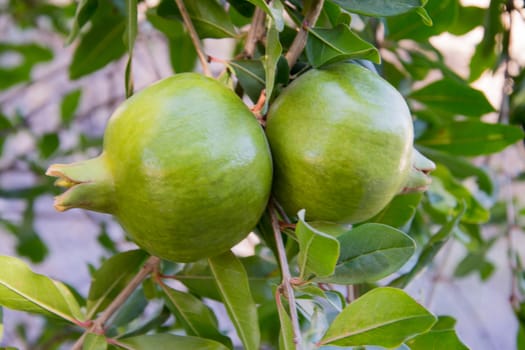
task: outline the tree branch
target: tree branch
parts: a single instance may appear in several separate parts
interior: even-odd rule
[[[324,4],[324,0],[315,0],[312,4],[304,19],[302,26],[294,39],[291,46],[285,56],[286,59],[290,68],[291,69],[295,64],[298,58],[306,45],[308,32],[309,28],[313,27],[317,21]]]
[[[268,209],[270,213],[272,226],[278,252],[279,265],[281,269],[282,279],[281,286],[284,290],[289,301],[290,317],[291,319],[294,337],[294,342],[296,346],[296,349],[300,349],[301,341],[301,335],[297,310],[296,307],[294,292],[292,286],[291,280],[292,280],[286,255],[286,252],[282,238],[278,219],[273,200],[271,200]]]
[[[181,14],[184,24],[190,35],[190,37],[197,52],[198,57],[202,67],[204,74],[209,77],[212,77],[212,75],[208,65],[208,60],[202,49],[200,40],[186,8],[182,0],[174,0]]]
[[[84,340],[88,333],[104,334],[104,325],[109,319],[126,301],[135,290],[150,273],[154,271],[160,262],[159,258],[151,255],[141,269],[129,283],[119,294],[104,311],[91,325],[77,341],[73,346],[71,350],[81,350],[83,345]]]
[[[261,8],[257,7],[254,14],[249,31],[248,32],[243,52],[243,56],[246,58],[252,58],[254,55],[257,42],[264,34],[265,30],[265,22],[266,14]]]

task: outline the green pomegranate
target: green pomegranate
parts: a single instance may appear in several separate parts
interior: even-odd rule
[[[332,65],[322,69],[312,69],[293,81],[276,99],[269,110],[266,130],[274,161],[274,178],[273,191],[277,200],[289,214],[294,215],[301,209],[306,208],[306,219],[342,223],[355,223],[371,218],[387,205],[397,193],[425,189],[429,182],[428,172],[434,168],[434,164],[413,149],[413,127],[410,113],[405,101],[398,91],[376,74],[358,65],[345,63]]]
[[[173,261],[188,262],[222,253],[244,238],[257,223],[265,208],[271,190],[272,160],[264,132],[250,111],[232,91],[215,80],[193,73],[184,73],[168,78],[150,86],[129,99],[118,108],[109,120],[104,137],[104,150],[98,158],[66,165],[51,165],[46,174],[57,177],[57,185],[70,188],[55,199],[55,207],[61,211],[73,208],[83,208],[114,215],[135,242],[151,254]]]

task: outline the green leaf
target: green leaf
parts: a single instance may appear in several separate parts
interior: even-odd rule
[[[325,278],[318,278],[317,280],[325,283],[348,284],[353,284],[376,281],[387,276],[396,271],[404,265],[413,254],[415,250],[415,243],[409,236],[398,230],[386,225],[369,223],[356,227],[340,236],[337,237],[341,247],[341,252],[333,275]]]
[[[212,350],[228,350],[228,348],[216,341],[189,336],[182,336],[165,333],[164,334],[144,335],[123,339],[119,339],[119,343],[125,345],[127,350],[171,349]]]
[[[216,340],[231,348],[232,347],[231,340],[219,332],[217,321],[212,312],[201,300],[190,294],[173,289],[162,283],[161,287],[164,292],[166,303],[169,308],[173,313],[178,321],[182,324],[188,335],[196,336],[204,338]]]
[[[426,133],[418,139],[418,143],[426,147],[449,153],[456,156],[475,156],[496,153],[521,140],[525,136],[523,131],[519,126],[500,124],[492,124],[474,120],[468,120],[454,122],[438,130],[433,130]]]
[[[37,274],[31,271],[29,267],[23,262],[16,258],[8,256],[0,256],[0,287],[0,305],[11,309],[59,317],[73,323],[85,319],[80,310],[80,307],[70,290],[62,283],[51,279],[43,275]]]
[[[451,155],[437,150],[425,147],[421,147],[420,150],[428,157],[434,161],[442,164],[446,166],[453,176],[459,179],[466,179],[470,177],[476,178],[479,188],[488,194],[493,194],[493,185],[490,177],[485,170],[472,164],[469,160],[456,156]]]
[[[298,220],[295,231],[298,239],[299,247],[300,248],[298,258],[300,269],[300,273],[301,279],[309,279],[312,275],[320,277],[328,276],[333,274],[340,250],[339,242],[332,236],[318,230],[308,224],[305,220],[305,210],[303,209],[298,212]]]
[[[267,15],[271,16],[275,23],[276,27],[278,31],[282,31],[284,27],[283,7],[280,0],[272,1],[272,4],[270,5],[264,0],[246,0],[264,10]]]
[[[61,120],[65,125],[69,125],[72,120],[77,109],[79,104],[82,93],[82,89],[75,89],[64,95],[61,104]]]
[[[395,196],[389,204],[380,212],[372,218],[366,221],[372,223],[378,223],[383,224],[397,228],[401,228],[407,224],[414,215],[418,205],[423,195],[422,193],[411,193],[409,194],[403,194]]]
[[[2,342],[4,330],[3,321],[3,310],[0,306],[0,343]]]
[[[430,349],[437,350],[468,350],[468,347],[465,346],[458,337],[454,329],[455,321],[452,317],[446,316],[439,316],[438,320],[430,330],[426,333],[421,334],[407,341],[406,344],[412,350],[426,350]]]
[[[128,60],[126,65],[125,76],[125,83],[126,97],[133,95],[134,87],[133,76],[132,72],[133,50],[135,41],[137,34],[138,19],[137,16],[137,0],[126,0],[126,29],[123,38],[123,40],[128,49]]]
[[[71,63],[69,67],[69,77],[74,80],[96,71],[105,66],[109,63],[123,56],[126,51],[126,46],[122,40],[126,27],[126,19],[110,5],[100,7],[91,22],[91,28],[81,37],[79,45],[75,49]]]
[[[296,346],[294,342],[293,328],[292,324],[291,319],[282,302],[281,296],[279,296],[279,300],[276,302],[279,318],[280,325],[279,346],[279,350],[296,350]]]
[[[44,159],[48,158],[58,149],[59,145],[59,138],[57,134],[55,133],[47,133],[49,134],[45,134],[39,139],[38,143],[38,147],[40,152],[40,154]]]
[[[69,35],[66,41],[66,45],[71,44],[76,38],[81,28],[83,27],[96,11],[98,4],[98,0],[80,0],[77,6],[75,15]]]
[[[237,35],[235,28],[231,22],[230,18],[223,7],[215,0],[204,0],[198,1],[188,0],[184,0],[184,4],[188,12],[190,18],[198,34],[199,38],[223,38],[236,37]],[[157,9],[157,14],[162,17],[172,20],[182,20],[181,16],[176,4],[173,0],[162,0]]]
[[[154,9],[150,9],[145,13],[150,23],[158,30],[164,33],[168,39],[171,65],[175,73],[188,72],[193,71],[194,68],[197,61],[197,53],[189,35],[184,29],[184,26],[178,21],[170,20],[160,16],[157,13]]]
[[[455,79],[445,78],[444,79],[434,82],[418,90],[411,92],[408,97],[416,100],[421,103],[425,104],[428,108],[452,114],[475,117],[479,117],[495,110],[482,92],[473,88],[466,84]]]
[[[211,270],[214,276],[224,304],[232,322],[246,350],[255,350],[259,349],[260,341],[260,333],[259,328],[254,326],[258,324],[257,310],[251,293],[247,275],[243,266],[237,258],[230,251],[208,259]]]
[[[447,30],[451,33],[458,36],[463,35],[469,32],[479,26],[482,26],[484,17],[485,9],[479,7],[471,6],[462,6],[460,5],[458,9],[458,13],[456,22]]]
[[[425,5],[426,1],[422,0],[369,0],[365,1],[355,0],[330,0],[337,4],[347,11],[364,15],[380,17],[393,16],[401,14],[421,8]]]
[[[482,249],[481,251],[473,252],[469,253],[459,262],[454,271],[454,276],[459,278],[464,277],[474,272],[478,272],[482,280],[487,280],[491,276],[495,269],[495,265],[486,260],[486,251]]]
[[[424,205],[427,210],[432,210],[434,215],[440,213],[441,216],[456,215],[462,207],[462,203],[466,205],[466,209],[461,221],[467,223],[478,224],[483,223],[488,221],[491,213],[476,199],[472,193],[451,175],[447,168],[438,165],[435,171],[433,171],[433,181],[427,192],[428,202],[424,202]]]
[[[307,39],[306,52],[308,60],[313,66],[318,67],[327,64],[349,59],[368,59],[379,64],[381,60],[378,51],[373,45],[362,39],[347,26],[339,23],[336,27],[328,29],[324,28],[311,28]]]
[[[16,44],[0,42],[0,55],[12,53],[20,57],[20,63],[13,67],[8,67],[6,68],[0,65],[0,90],[3,90],[20,83],[28,81],[31,79],[31,72],[35,65],[42,62],[50,61],[53,57],[53,52],[49,49],[33,43],[21,44]]]
[[[133,277],[149,255],[141,250],[132,250],[114,255],[103,263],[99,269],[93,273],[92,281],[88,295],[87,306],[87,312],[90,318],[109,305],[109,304],[126,285],[129,280]]]
[[[108,346],[106,341],[105,336],[92,333],[88,333],[85,338],[82,350],[106,350]]]
[[[266,96],[265,105],[262,113],[265,114],[267,110],[270,99],[271,99],[275,83],[278,62],[283,49],[279,40],[279,34],[273,20],[270,20],[266,38],[266,51],[265,55],[262,60],[264,66],[265,72],[265,80]]]
[[[411,39],[420,42],[426,42],[431,37],[442,33],[449,30],[453,24],[457,21],[462,19],[458,17],[459,7],[459,0],[445,0],[437,1],[433,0],[428,2],[424,9],[427,12],[415,11],[394,17],[389,17],[386,22],[387,38],[393,41],[399,41],[403,39]]]
[[[428,331],[437,320],[433,315],[404,292],[394,288],[385,287],[374,289],[360,297],[345,308],[335,319],[320,342],[321,346],[327,344],[342,346],[355,346],[374,345],[390,348],[400,346],[406,339]]]
[[[409,272],[401,276],[390,282],[390,285],[396,287],[403,288],[422,270],[435,259],[434,258],[448,240],[465,212],[465,205],[461,203],[461,207],[459,213],[445,224],[441,228],[437,233],[433,235],[425,245],[417,261]]]
[[[230,65],[233,69],[241,85],[246,93],[255,104],[259,98],[261,91],[266,87],[265,78],[266,74],[264,64],[259,60],[230,60]]]

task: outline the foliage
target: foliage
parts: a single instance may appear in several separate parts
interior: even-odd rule
[[[378,72],[405,95],[414,117],[416,149],[438,164],[428,193],[398,195],[379,215],[350,228],[322,222],[306,222],[302,211],[292,222],[272,203],[255,230],[261,240],[251,257],[238,257],[231,253],[185,265],[156,260],[140,250],[121,251],[106,231],[106,223],[100,223],[100,244],[110,256],[93,269],[88,295],[79,294],[73,287],[32,271],[20,258],[36,263],[44,262],[49,252],[35,225],[37,199],[56,192],[43,171],[52,160],[81,155],[92,147],[101,148],[101,138],[83,136],[74,145],[62,145],[62,133],[81,124],[77,111],[87,90],[77,87],[59,97],[60,125],[43,133],[33,132],[30,113],[0,111],[0,154],[7,159],[5,145],[23,132],[31,137],[36,150],[0,164],[3,174],[22,169],[35,177],[34,184],[21,188],[0,188],[0,197],[5,201],[20,200],[25,204],[21,220],[0,216],[0,225],[14,236],[18,257],[0,256],[0,306],[42,315],[46,328],[29,348],[54,350],[67,343],[77,349],[148,349],[155,348],[228,349],[241,346],[246,349],[311,349],[397,347],[404,349],[466,349],[454,329],[455,320],[448,316],[434,315],[402,290],[429,266],[450,239],[464,244],[466,255],[454,270],[457,278],[476,273],[486,280],[495,269],[486,254],[497,240],[512,241],[513,234],[522,234],[524,210],[511,194],[500,201],[498,188],[525,179],[489,168],[491,158],[522,139],[525,122],[525,72],[513,56],[511,18],[518,21],[525,10],[512,1],[492,0],[488,8],[461,5],[460,0],[393,0],[389,1],[317,0],[201,0],[162,0],[156,5],[135,0],[87,0],[61,5],[46,1],[11,0],[0,6],[0,14],[21,31],[45,32],[72,46],[67,69],[71,81],[94,75],[123,59],[127,68],[119,73],[126,97],[133,93],[136,50],[147,43],[143,31],[152,30],[163,38],[174,73],[207,68],[207,61],[221,62],[223,69],[216,76],[254,104],[253,112],[262,122],[269,105],[289,81],[309,68],[350,60]],[[0,103],[8,102],[16,92],[35,83],[33,75],[35,68],[53,60],[53,51],[37,41],[18,43],[0,40]],[[477,46],[466,76],[459,75],[433,44],[432,38],[443,33],[459,36],[481,27],[484,36]],[[514,283],[510,300],[520,324],[516,342],[521,350],[525,345],[525,269],[517,249],[510,245],[508,256]],[[494,107],[471,83],[483,74],[503,71],[506,80],[500,106]],[[204,56],[201,39],[231,38],[236,44],[230,60]],[[496,224],[500,233],[487,239],[480,228]],[[216,304],[228,315],[216,318]],[[2,323],[0,307],[0,342],[7,318]]]

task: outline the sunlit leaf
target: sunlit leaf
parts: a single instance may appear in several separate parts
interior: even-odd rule
[[[421,8],[425,5],[426,1],[422,0],[369,0],[365,1],[355,0],[330,0],[348,11],[365,15],[382,17],[399,15],[416,9]]]
[[[421,103],[425,104],[429,108],[448,113],[468,116],[479,117],[487,113],[494,111],[494,109],[482,92],[471,87],[464,83],[462,83],[455,79],[446,78],[432,83],[418,90],[411,92],[409,97],[416,100]]]
[[[438,130],[434,130],[422,135],[418,142],[423,146],[452,154],[458,156],[475,156],[496,153],[517,142],[524,137],[524,132],[520,127],[512,125],[486,123],[474,120],[466,120],[452,123]]]
[[[251,293],[247,275],[243,266],[237,258],[230,251],[208,259],[211,270],[214,276],[224,304],[232,322],[246,350],[258,350],[260,345],[260,333],[259,328],[254,325],[258,324],[256,307]]]
[[[0,256],[0,287],[0,305],[11,309],[47,315],[51,315],[59,317],[74,323],[78,320],[83,320],[84,317],[80,310],[80,306],[71,292],[65,285],[60,282],[51,279],[43,275],[35,273],[23,262],[16,258],[8,256]]]
[[[341,346],[355,346],[374,345],[392,348],[401,345],[405,340],[430,329],[436,321],[436,317],[415,301],[403,291],[393,288],[384,287],[374,289],[360,297],[349,305],[337,316],[320,342],[321,345],[329,344]]]
[[[161,284],[168,306],[172,311],[177,319],[182,324],[188,335],[192,335],[215,340],[220,342],[229,347],[232,346],[229,338],[219,332],[216,318],[212,312],[201,300],[190,294],[179,291],[169,287],[164,284]]]
[[[407,341],[406,343],[411,350],[426,350],[430,349],[439,350],[468,350],[468,347],[465,346],[458,337],[455,331],[455,321],[452,317],[446,316],[439,316],[438,320],[430,330],[426,333],[421,334]]]
[[[376,63],[380,63],[380,58],[379,53],[375,47],[371,44],[362,39],[347,26],[342,24],[330,29],[322,28],[310,28],[307,41],[306,50],[307,57],[311,64],[317,67],[338,61],[361,58],[370,60]]]
[[[339,242],[332,236],[316,229],[308,224],[305,220],[305,209],[298,212],[299,220],[295,230],[299,244],[299,253],[298,257],[299,263],[300,275],[302,279],[310,279],[311,275],[321,277],[328,276],[333,273],[339,254]]]
[[[215,341],[191,336],[183,336],[164,333],[161,334],[143,335],[123,339],[119,339],[119,343],[125,345],[127,350],[167,349],[180,349],[203,350],[228,350],[228,348],[221,344]]]
[[[282,4],[280,0],[272,1],[272,4],[270,5],[264,0],[246,0],[264,10],[267,14],[272,17],[275,22],[276,27],[278,31],[282,31],[284,27],[284,23],[283,10]]]
[[[353,284],[376,281],[387,276],[396,271],[404,265],[413,254],[415,250],[415,243],[411,238],[402,232],[392,227],[381,224],[373,224],[371,223],[358,226],[347,232],[337,237],[341,247],[341,252],[335,270],[334,274],[328,277],[315,279],[321,282],[343,284]]]
[[[92,333],[88,333],[85,338],[82,350],[105,350],[109,347],[107,345],[106,338],[102,335],[100,335]]]

